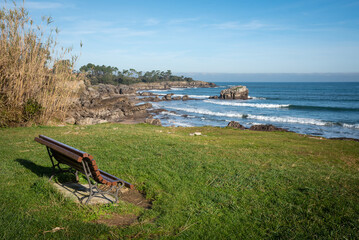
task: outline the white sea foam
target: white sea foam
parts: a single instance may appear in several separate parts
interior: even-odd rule
[[[177,91],[184,90],[186,89],[184,88],[171,88],[171,90]]]
[[[323,121],[314,119],[306,118],[300,118],[285,116],[281,117],[271,116],[266,116],[254,115],[248,114],[247,118],[250,119],[254,119],[264,121],[274,122],[291,123],[296,123],[300,124],[313,125],[324,126],[328,124],[328,123]]]
[[[260,108],[285,108],[289,107],[289,104],[269,104],[251,103],[233,102],[223,101],[205,100],[204,102],[220,105],[233,106],[251,107]]]
[[[191,125],[191,124],[178,121],[169,121],[169,123],[177,126],[186,127],[193,127],[193,125]]]
[[[250,98],[252,100],[266,100],[266,98],[262,97],[254,97],[248,96],[248,98]]]
[[[343,127],[348,128],[350,128],[359,129],[359,124],[348,124],[344,123],[343,126]]]
[[[206,115],[218,116],[223,117],[230,117],[241,118],[244,116],[241,114],[230,112],[225,113],[215,112],[209,110],[193,108],[188,108],[172,107],[168,106],[167,108],[168,108],[181,111]]]
[[[201,95],[189,95],[187,96],[191,98],[202,99],[207,99],[211,96]],[[185,95],[183,94],[176,94],[172,95],[175,97],[178,96],[182,97]]]
[[[189,95],[190,98],[196,98],[203,99],[207,99],[211,96],[203,95]]]
[[[266,116],[247,114],[241,114],[233,112],[228,112],[224,113],[220,112],[215,112],[208,110],[205,109],[191,108],[169,107],[167,108],[169,108],[181,111],[206,115],[217,116],[221,117],[240,118],[252,119],[269,122],[295,123],[299,124],[314,125],[323,126],[328,125],[328,123],[323,121],[314,119],[306,118],[300,118],[285,116],[280,117],[274,116]]]
[[[176,116],[181,117],[182,115],[171,112],[164,111],[162,112],[161,113],[161,114],[166,115],[172,116]]]
[[[155,109],[161,108],[161,105],[155,102],[152,103],[152,108]]]
[[[153,89],[151,90],[142,90],[142,92],[166,92],[170,90],[163,90]]]

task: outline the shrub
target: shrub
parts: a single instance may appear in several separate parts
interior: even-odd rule
[[[42,25],[36,25],[29,16],[27,10],[22,6],[17,6],[15,2],[13,6],[7,7],[5,2],[0,11],[0,53],[0,126],[6,126],[28,124],[34,123],[45,124],[56,116],[57,119],[63,119],[70,104],[72,97],[76,92],[78,76],[73,73],[73,67],[78,57],[71,55],[71,48],[59,48],[56,38],[58,31],[57,29],[47,29],[52,21],[51,17],[43,18]],[[63,59],[70,56],[71,61]]]

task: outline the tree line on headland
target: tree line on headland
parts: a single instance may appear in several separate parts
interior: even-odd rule
[[[89,63],[83,66],[79,69],[81,73],[86,73],[86,75],[92,84],[99,84],[99,83],[116,85],[121,84],[128,84],[126,85],[142,82],[148,83],[152,82],[175,81],[185,81],[189,82],[194,80],[189,77],[180,76],[176,76],[172,74],[171,70],[163,71],[155,70],[144,72],[133,69],[125,70],[121,71],[116,67],[102,65],[102,66]]]

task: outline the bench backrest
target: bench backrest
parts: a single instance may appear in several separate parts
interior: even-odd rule
[[[96,182],[104,184],[111,186],[112,185],[116,185],[120,179],[105,172],[100,170],[99,169],[95,161],[92,156],[87,153],[57,141],[51,138],[47,137],[43,135],[39,135],[39,137],[35,137],[35,141],[36,141],[46,146],[51,151],[51,155],[60,163],[65,164],[82,173],[85,174],[84,167],[85,166],[90,175]]]

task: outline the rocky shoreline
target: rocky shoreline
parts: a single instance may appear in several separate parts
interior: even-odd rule
[[[168,94],[160,96],[151,92],[146,92],[146,90],[167,90],[173,88],[216,87],[216,84],[198,81],[192,82],[172,82],[150,83],[142,83],[130,85],[120,85],[116,86],[107,84],[91,85],[80,84],[81,89],[77,98],[73,100],[73,105],[68,114],[65,122],[69,124],[88,125],[110,122],[117,122],[126,124],[145,123],[156,125],[161,125],[161,120],[152,118],[159,113],[168,110],[162,109],[152,109],[152,104],[148,102],[167,101],[178,101],[197,100],[187,96],[179,97],[173,97],[174,94]],[[233,89],[227,89],[222,91],[220,96],[215,99],[239,99],[238,95],[242,99],[248,99],[248,91],[245,86],[238,86]],[[281,131],[289,132],[288,130],[276,127],[272,125],[254,125],[248,130],[261,131]],[[248,129],[237,122],[233,121],[228,124],[228,127],[244,130]],[[359,139],[347,138],[328,138],[334,140],[346,140],[359,141]],[[324,139],[326,138],[314,136],[309,137]]]
[[[88,125],[109,122],[145,122],[147,118],[151,119],[156,114],[156,110],[151,111],[152,105],[151,103],[141,103],[144,102],[149,102],[177,100],[192,100],[188,96],[178,97],[173,97],[173,94],[167,94],[161,98],[153,93],[147,92],[139,92],[146,90],[167,90],[173,88],[195,88],[216,87],[215,84],[202,81],[184,82],[186,81],[176,81],[173,82],[138,83],[130,85],[120,85],[116,86],[107,84],[100,84],[96,85],[84,84],[81,85],[78,98],[74,99],[73,104],[66,118],[65,122],[69,124]],[[147,120],[147,122],[154,123],[159,126],[158,121],[151,121]],[[140,97],[146,96],[146,98],[137,98]]]

